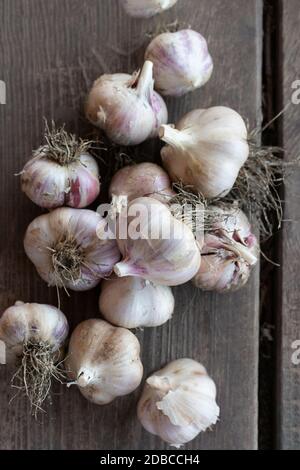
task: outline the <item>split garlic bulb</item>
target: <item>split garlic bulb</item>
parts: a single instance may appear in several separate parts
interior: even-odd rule
[[[163,95],[176,96],[181,96],[187,93],[203,86],[211,77],[213,70],[213,62],[208,50],[207,42],[203,36],[197,32],[190,29],[180,30],[181,31],[163,33],[154,38],[147,48],[145,55],[145,60],[149,60],[153,62],[154,68],[153,70],[156,90]]]
[[[135,276],[163,285],[172,286],[183,284],[193,278],[200,268],[200,252],[192,231],[187,225],[173,217],[167,206],[151,197],[134,199],[128,206],[128,210],[120,214],[119,221],[119,226],[127,228],[127,233],[118,234],[118,245],[124,259],[115,265],[114,270],[118,277]]]
[[[52,379],[61,380],[62,374],[57,364],[62,358],[60,350],[63,346],[68,334],[68,323],[66,318],[60,310],[52,306],[34,303],[25,303],[18,301],[15,305],[7,309],[2,315],[0,319],[0,340],[3,341],[6,347],[6,363],[17,366],[17,371],[14,375],[12,381],[13,385],[26,394],[30,401],[33,413],[36,414],[40,409],[50,390]]]
[[[96,286],[101,280],[112,272],[114,264],[120,259],[120,254],[115,240],[99,239],[96,233],[106,226],[105,220],[98,214],[91,210],[83,209],[59,208],[47,214],[37,217],[29,226],[25,235],[24,244],[26,254],[33,263],[42,279],[47,282],[49,286],[55,286],[78,291],[88,290]]]
[[[148,18],[153,16],[173,7],[178,0],[122,0],[125,9],[128,14],[134,17],[144,18]]]
[[[54,125],[51,132],[47,126],[45,135],[47,143],[34,152],[33,158],[27,162],[21,174],[21,181],[22,189],[29,198],[35,203],[41,207],[51,209],[65,205],[70,207],[81,208],[85,207],[91,204],[99,194],[100,190],[100,182],[98,165],[94,158],[87,152],[91,143],[83,141],[77,141],[74,135],[68,134],[63,128],[56,130]]]
[[[207,198],[212,198],[225,195],[232,189],[241,168],[249,157],[249,146],[247,140],[247,128],[241,116],[232,109],[224,107],[214,107],[206,109],[200,109],[189,112],[177,124],[176,129],[169,125],[160,127],[160,138],[168,144],[161,151],[163,163],[172,181],[180,181],[185,185],[193,187],[195,191],[202,194]]]
[[[100,311],[106,320],[113,324],[126,328],[153,327],[162,325],[170,319],[174,310],[174,297],[170,287],[158,285],[138,277],[124,277],[103,281],[101,288],[101,293],[99,301],[99,305]]]
[[[247,217],[240,209],[236,208],[231,209],[218,207],[213,207],[209,209],[219,216],[219,222],[216,222],[210,231],[204,235],[204,245],[201,251],[201,258],[202,262],[199,271],[193,281],[196,286],[204,290],[214,290],[218,292],[227,292],[237,290],[245,285],[249,278],[253,268],[256,264],[258,260],[259,248],[259,244],[257,239],[251,231],[251,226]]]
[[[86,114],[91,123],[105,131],[109,139],[120,145],[137,145],[150,138],[157,136],[159,127],[167,122],[168,115],[165,103],[159,94],[154,91],[153,68],[152,62],[146,61],[140,73],[131,75],[125,74],[103,75],[95,82],[88,97],[86,108]]]
[[[141,381],[143,373],[143,368],[140,358],[140,345],[135,335],[126,329],[115,327],[105,321],[96,319],[90,319],[79,324],[76,328],[71,336],[66,364],[70,377],[78,387],[83,396],[92,402],[101,405],[109,403],[117,397],[126,395],[134,391],[139,385]]]
[[[219,408],[216,402],[216,385],[208,375],[204,367],[196,361],[187,358],[173,361],[165,367],[148,378],[138,405],[138,417],[145,429],[149,432],[160,437],[164,441],[178,448],[184,444],[194,439],[198,434],[217,422],[219,415]]]
[[[159,166],[153,163],[147,162],[123,167],[113,177],[109,189],[109,193],[111,198],[127,197],[127,201],[129,202],[136,198],[148,196],[161,201],[162,202],[168,202],[175,194],[171,187],[170,179],[167,173]]]

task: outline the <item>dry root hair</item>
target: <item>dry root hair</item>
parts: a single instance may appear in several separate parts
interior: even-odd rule
[[[14,389],[17,389],[17,393],[14,395],[13,399],[20,394],[25,395],[29,400],[32,414],[36,419],[39,412],[44,411],[43,404],[47,398],[51,400],[51,390],[52,382],[56,381],[63,384],[66,379],[66,376],[63,370],[59,351],[53,351],[53,346],[44,342],[36,342],[30,340],[23,344],[23,349],[18,368],[12,378],[11,384]]]
[[[49,158],[63,166],[77,161],[81,154],[90,151],[95,141],[77,139],[75,135],[67,132],[66,132],[64,124],[61,128],[56,128],[54,121],[51,121],[51,128],[45,119],[45,131],[44,136],[46,144],[40,148],[35,152],[35,156],[39,156],[44,153]]]

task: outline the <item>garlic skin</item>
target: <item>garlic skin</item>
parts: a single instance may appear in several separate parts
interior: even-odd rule
[[[171,8],[176,4],[178,0],[122,0],[123,5],[126,11],[129,15],[133,17],[144,18],[148,18],[160,13]]]
[[[104,405],[109,403],[117,397],[126,395],[134,391],[139,385],[141,381],[143,373],[143,368],[140,358],[140,345],[135,335],[126,329],[115,327],[105,321],[97,319],[90,319],[79,324],[76,328],[71,336],[66,362],[70,377],[78,387],[83,396],[90,401],[99,405]]]
[[[197,435],[216,423],[219,416],[219,408],[216,402],[216,386],[202,365],[191,359],[186,358],[174,361],[148,378],[138,405],[138,417],[145,429],[173,446],[178,448],[194,439]]]
[[[51,209],[63,206],[67,206],[77,208],[83,208],[88,206],[96,199],[100,192],[100,181],[98,165],[93,157],[87,153],[82,153],[72,162],[64,165],[54,161],[48,157],[46,147],[41,147],[35,154],[33,158],[27,162],[22,172],[21,179],[21,184],[22,190],[34,203],[43,208]]]
[[[246,215],[238,208],[227,209],[219,207],[210,208],[220,215],[220,221],[215,224],[211,231],[204,236],[204,244],[201,251],[201,256],[202,262],[199,271],[193,280],[195,286],[204,290],[212,290],[222,293],[230,292],[238,290],[246,284],[254,267],[258,263],[259,248],[259,244],[257,239],[251,231],[251,225]],[[222,221],[222,213],[224,217]]]
[[[213,62],[208,50],[207,42],[203,36],[197,32],[190,29],[185,29],[175,32],[171,32],[163,33],[154,38],[147,48],[145,55],[145,60],[149,60],[153,62],[154,68],[155,89],[161,94],[165,96],[181,96],[203,86],[211,77],[213,70]]]
[[[118,245],[124,259],[115,265],[114,270],[118,277],[131,276],[137,276],[161,285],[172,286],[183,284],[193,278],[200,268],[201,258],[197,243],[190,228],[185,224],[173,217],[167,206],[151,197],[134,199],[128,206],[128,211],[119,215],[119,226],[126,226],[127,233],[123,235],[117,234]],[[136,225],[140,227],[135,234],[134,230]]]
[[[111,198],[127,196],[127,201],[129,202],[137,198],[149,196],[162,202],[168,202],[175,194],[171,187],[171,182],[169,176],[161,167],[153,163],[146,162],[138,164],[122,167],[113,177],[109,189],[109,194]]]
[[[155,284],[141,278],[135,277],[125,277],[102,281],[101,292],[99,302],[100,311],[106,320],[115,325],[131,329],[131,328],[154,327],[159,326],[167,322],[173,314],[175,302],[171,288]]]
[[[247,128],[241,116],[235,111],[229,108],[219,106],[206,109],[198,109],[190,112],[183,117],[175,127],[163,125],[160,129],[160,138],[169,145],[162,148],[161,154],[164,165],[172,181],[178,181],[187,186],[192,186],[195,192],[200,193],[206,198],[223,197],[232,189],[241,168],[249,157],[249,146],[247,140]]]
[[[65,316],[60,310],[53,306],[35,303],[24,303],[18,300],[14,305],[5,310],[0,319],[0,340],[4,342],[6,346],[6,360],[7,364],[15,364],[18,358],[22,356],[24,344],[29,341],[38,343],[42,342],[48,344],[53,348],[53,352],[58,351],[63,345],[67,337],[69,328],[67,320]]]
[[[103,277],[109,276],[113,269],[114,264],[120,259],[120,254],[115,240],[104,239],[99,240],[96,232],[106,226],[106,222],[100,215],[93,211],[85,209],[59,208],[47,214],[37,217],[29,226],[26,232],[24,243],[25,252],[36,268],[41,278],[51,286],[63,287],[77,291],[89,290],[97,285]]]
[[[168,116],[166,104],[159,94],[154,91],[153,68],[152,62],[146,61],[141,71],[132,75],[124,74],[102,75],[94,84],[87,99],[86,110],[86,116],[90,122],[104,131],[110,140],[117,144],[126,146],[137,145],[146,140],[157,136],[159,127],[167,122]]]

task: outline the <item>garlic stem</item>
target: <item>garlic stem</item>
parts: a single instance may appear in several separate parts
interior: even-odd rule
[[[145,96],[150,96],[150,94],[154,89],[153,68],[153,63],[150,61],[145,61],[145,62],[138,78],[137,88],[136,86],[137,93],[140,97]]]
[[[146,382],[151,387],[157,390],[162,392],[166,392],[170,391],[170,384],[167,378],[165,377],[159,377],[154,375],[154,376],[149,377]]]
[[[257,257],[253,254],[251,252],[247,247],[240,243],[236,242],[232,239],[229,248],[230,250],[235,251],[247,262],[248,262],[250,266],[254,266],[257,262]]]
[[[162,125],[159,129],[159,136],[164,142],[173,147],[184,150],[185,146],[189,144],[190,140],[184,133],[174,128],[173,126],[169,125]]]
[[[83,388],[88,386],[91,381],[92,377],[93,377],[93,373],[87,369],[85,370],[81,370],[78,375],[77,380],[76,382],[79,387]]]
[[[121,261],[114,266],[114,270],[115,274],[119,277],[132,276],[138,275],[138,272],[136,272],[137,270],[127,261]]]

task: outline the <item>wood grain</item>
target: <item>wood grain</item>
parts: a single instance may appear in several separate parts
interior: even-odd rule
[[[177,19],[199,31],[207,38],[215,63],[213,78],[203,89],[182,99],[168,99],[171,123],[185,112],[194,108],[215,105],[230,105],[248,119],[252,128],[260,122],[261,96],[262,0],[184,0],[162,16],[151,20],[136,20],[126,16],[116,0],[0,0],[1,29],[0,78],[7,83],[7,104],[0,107],[1,191],[0,274],[0,305],[1,311],[18,299],[56,304],[56,294],[39,279],[23,252],[22,238],[27,225],[41,211],[21,194],[18,178],[13,175],[20,171],[34,148],[40,145],[43,128],[43,116],[67,124],[67,128],[82,134],[87,129],[81,115],[83,100],[92,81],[104,72],[132,71],[140,66],[148,39],[145,32],[156,29],[158,22],[169,23]],[[258,312],[259,273],[257,269],[247,287],[236,294],[224,296],[198,292],[190,285],[175,289],[176,311],[173,321],[160,328],[137,332],[142,344],[142,356],[146,375],[172,359],[188,356],[203,362],[216,382],[221,413],[220,423],[210,432],[200,436],[186,447],[192,449],[255,449],[257,445]],[[135,409],[140,390],[105,407],[96,407],[84,400],[75,388],[59,388],[48,413],[35,422],[29,415],[29,410],[25,401],[17,400],[10,404],[9,372],[2,366],[0,370],[0,449],[166,449],[166,445],[142,429],[136,418]],[[63,309],[73,327],[83,319],[98,316],[97,304],[98,288],[91,292],[63,299]],[[140,147],[141,152],[151,153],[153,160],[159,159],[159,143],[155,141]]]
[[[298,355],[296,349],[293,349],[293,343],[300,340],[300,285],[299,276],[300,242],[299,228],[300,224],[300,193],[299,188],[300,172],[298,168],[290,174],[285,185],[285,216],[286,222],[282,233],[281,274],[279,291],[282,295],[279,300],[278,363],[278,384],[277,415],[278,420],[277,435],[277,446],[282,449],[300,449],[300,364],[294,363],[291,355],[295,354],[294,359],[300,361],[300,347],[298,342]],[[282,5],[282,26],[283,58],[282,66],[283,80],[283,107],[291,102],[293,93],[297,92],[293,85],[296,80],[300,80],[300,62],[299,49],[300,45],[299,30],[300,15],[299,2],[295,0],[283,0]],[[286,160],[291,161],[300,156],[299,138],[300,132],[300,81],[298,87],[298,93],[294,97],[299,103],[292,103],[283,116],[283,145],[286,151]]]

